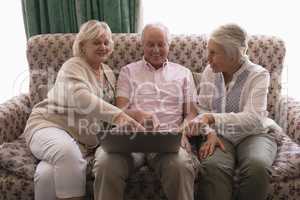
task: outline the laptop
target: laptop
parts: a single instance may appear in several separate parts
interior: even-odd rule
[[[98,139],[104,151],[110,153],[125,153],[138,152],[149,153],[153,152],[164,153],[174,153],[178,152],[180,147],[181,141],[181,133],[177,132],[159,131],[132,132],[124,131],[109,130],[107,131],[100,131],[97,136]]]

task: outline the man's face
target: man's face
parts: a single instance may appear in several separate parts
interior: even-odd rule
[[[169,49],[169,43],[168,45],[166,34],[160,29],[155,27],[151,27],[146,30],[145,29],[143,43],[144,56],[145,60],[151,64],[151,65],[157,69],[161,67],[166,60],[168,55]]]

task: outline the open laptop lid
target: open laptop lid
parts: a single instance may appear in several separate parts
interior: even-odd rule
[[[111,153],[120,153],[141,152],[148,153],[152,152],[167,153],[175,153],[179,150],[181,142],[181,133],[177,132],[159,131],[133,132],[123,131],[110,130],[108,131],[100,131],[97,136],[98,139],[104,151]]]

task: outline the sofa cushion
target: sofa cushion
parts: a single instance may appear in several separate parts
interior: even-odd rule
[[[0,169],[0,175],[1,173],[0,180],[0,199],[3,200],[33,200],[34,198],[34,184],[33,180],[24,179],[10,173],[10,172]]]
[[[32,155],[30,151],[26,145],[24,138],[20,138],[13,142],[9,143],[5,143],[0,146],[0,172],[10,173],[13,176],[28,180],[33,180],[34,173],[38,160]],[[272,175],[271,182],[277,182],[284,181],[290,179],[295,179],[300,178],[300,146],[295,143],[287,136],[283,134],[277,134],[276,138],[278,145],[278,153],[272,167]],[[128,183],[129,188],[132,187],[138,182],[145,186],[149,182],[157,184],[159,182],[156,176],[154,179],[153,173],[143,167],[131,177]],[[93,160],[93,156],[89,156],[85,159],[88,161],[87,174],[87,180],[93,180],[94,178],[92,172]],[[143,188],[143,190],[148,190],[147,188]],[[197,177],[197,179],[201,179],[201,177]]]
[[[276,157],[272,167],[272,176],[271,181],[286,181],[286,180],[291,178],[293,179],[300,178],[300,146],[291,140],[287,135],[283,134],[279,135],[278,134],[276,139],[278,146],[277,156]]]
[[[20,177],[28,180],[33,180],[34,173],[36,165],[38,161],[31,153],[29,149],[26,144],[25,140],[22,136],[16,140],[12,142],[8,143],[3,143],[0,147],[0,166],[1,170],[5,170],[9,172],[18,177]]]

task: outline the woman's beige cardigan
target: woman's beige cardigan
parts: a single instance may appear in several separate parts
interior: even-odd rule
[[[52,89],[49,91],[46,99],[35,105],[27,123],[24,134],[27,144],[29,144],[34,133],[39,129],[49,127],[55,127],[63,129],[71,135],[81,145],[86,148],[92,148],[98,145],[96,135],[104,121],[112,124],[113,119],[121,112],[121,110],[107,102],[103,100],[103,91],[99,86],[99,82],[91,69],[83,59],[79,57],[74,57],[66,61],[58,73],[56,81]],[[104,73],[113,89],[116,81],[113,71],[108,66],[103,64],[102,66]]]

